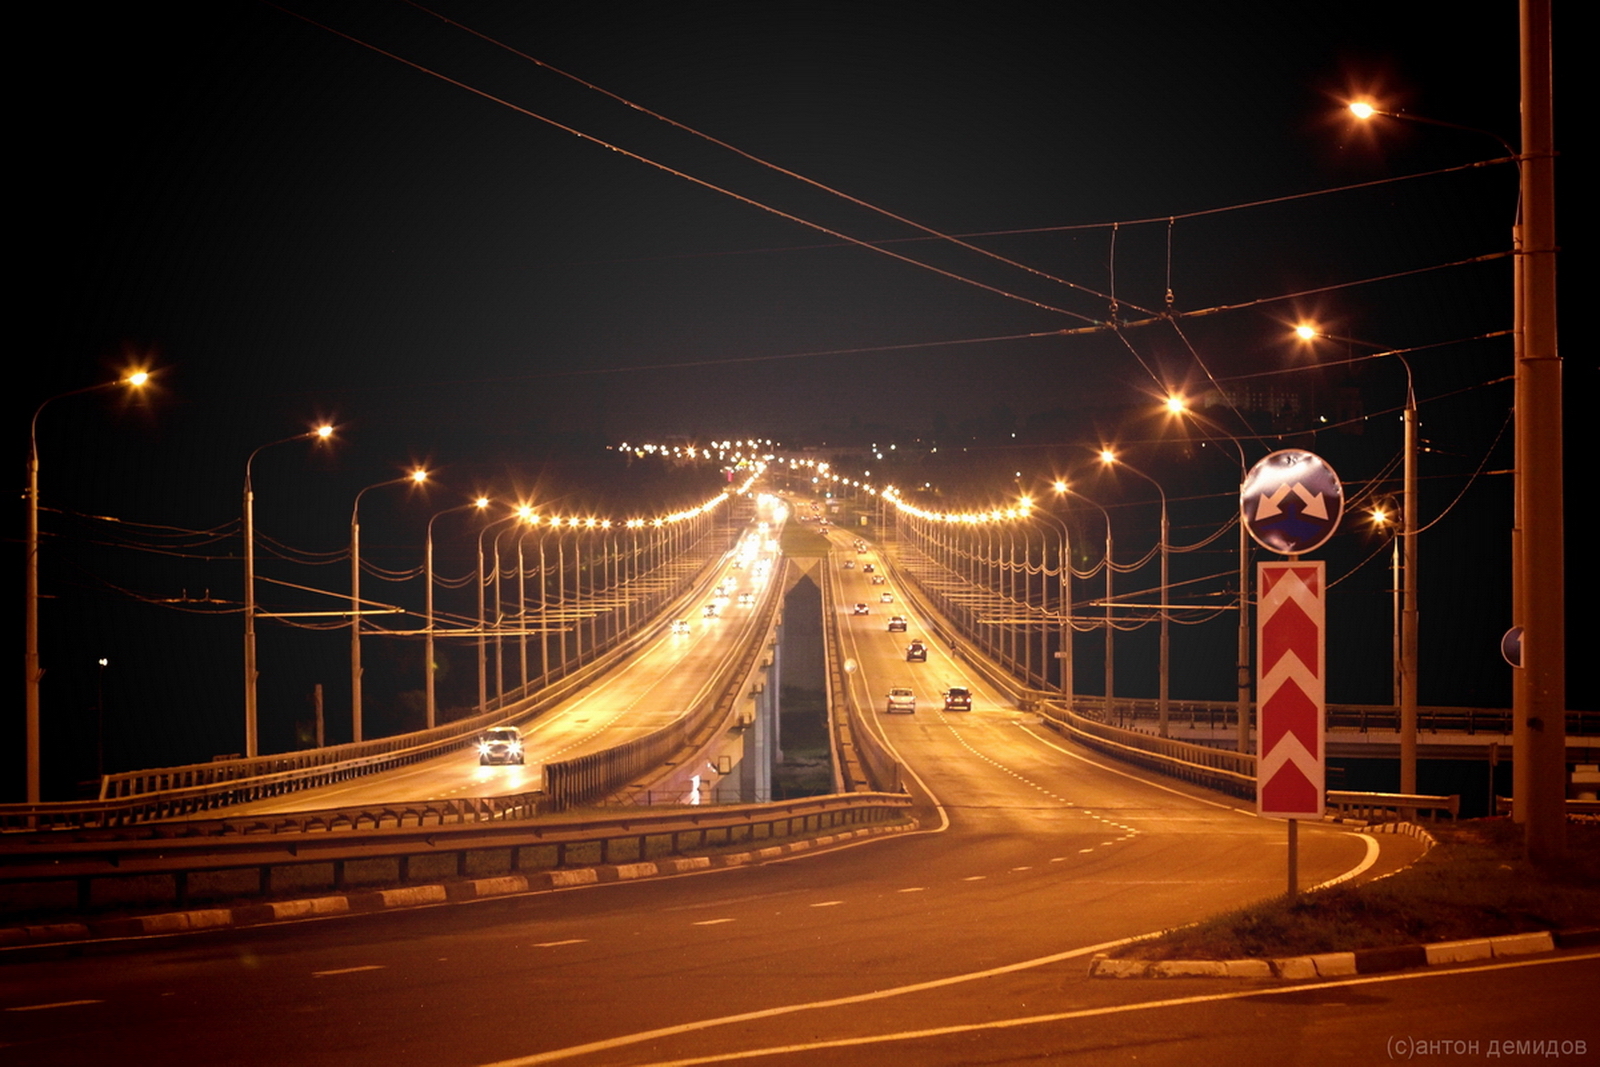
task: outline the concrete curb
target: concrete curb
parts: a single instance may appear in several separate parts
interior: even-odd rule
[[[1227,977],[1232,978],[1272,978],[1293,980],[1351,976],[1600,945],[1600,928],[1590,927],[1556,931],[1539,931],[1436,943],[1370,949],[1274,959],[1203,960],[1160,960],[1111,959],[1101,953],[1090,962],[1089,977],[1107,978]]]
[[[708,856],[667,858],[649,862],[566,869],[375,890],[356,890],[317,897],[76,922],[0,928],[0,949],[261,925],[314,918],[481,900],[498,897],[744,866],[886,834],[903,833],[916,829],[914,822],[894,826],[868,827],[737,853]]]

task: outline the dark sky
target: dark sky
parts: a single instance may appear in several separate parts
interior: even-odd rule
[[[596,93],[399,0],[230,0],[204,5],[65,4],[30,16],[15,40],[44,55],[27,91],[23,314],[42,309],[31,383],[11,395],[16,427],[43,398],[101,380],[130,358],[158,367],[160,391],[146,408],[124,408],[103,394],[53,403],[40,425],[47,503],[197,528],[237,515],[238,471],[250,450],[329,415],[342,424],[338,456],[310,463],[274,452],[269,477],[321,484],[332,502],[414,460],[442,466],[453,493],[499,478],[541,478],[536,454],[555,433],[618,441],[670,433],[836,439],[860,423],[922,434],[1003,407],[1019,421],[1052,411],[1063,442],[1119,431],[1116,413],[1164,384],[1201,384],[1200,359],[1218,377],[1277,369],[1307,358],[1284,340],[1285,325],[1308,313],[1376,346],[1443,345],[1412,357],[1422,397],[1465,391],[1483,403],[1439,415],[1466,470],[1484,457],[1510,397],[1482,384],[1510,372],[1509,343],[1465,340],[1510,326],[1509,236],[1515,205],[1515,170],[1503,165],[1195,217],[1191,214],[1491,160],[1505,153],[1485,134],[1392,122],[1357,130],[1339,111],[1352,95],[1517,139],[1517,6],[1509,1],[1460,9],[1405,2],[1374,13],[1285,3],[972,4],[830,3],[537,4],[440,0],[434,10],[501,43],[788,170],[1038,271],[997,263],[778,174]],[[512,109],[506,103],[752,200],[958,276],[945,277],[787,220]],[[1161,311],[1170,285],[1175,311],[1234,310],[1109,334],[1020,338]],[[300,14],[471,88],[448,83],[288,13]],[[343,517],[329,502],[330,546]]]
[[[482,419],[601,429],[609,435],[803,429],[858,415],[924,428],[928,416],[1007,403],[1024,412],[1077,403],[1083,391],[1151,383],[1120,343],[1057,338],[839,355],[807,354],[1015,335],[1108,320],[1109,301],[933,241],[891,244],[895,251],[1069,313],[1043,310],[885,258],[695,185],[419,72],[265,4],[237,0],[189,14],[172,5],[101,5],[42,34],[64,76],[44,99],[60,139],[39,147],[46,299],[56,308],[51,383],[73,388],[124,347],[156,357],[176,402],[272,408],[278,418],[313,409],[407,424],[410,448],[471,450],[465,430]],[[1379,138],[1355,135],[1333,114],[1352,87],[1380,89],[1392,104],[1516,135],[1515,5],[1487,18],[1452,21],[1448,50],[1424,18],[1357,21],[1280,4],[974,5],[782,4],[580,5],[443,2],[440,14],[769,161],[947,234],[1054,228],[1053,232],[977,239],[984,247],[1134,308],[1162,308],[1169,273],[1178,310],[1249,301],[1504,249],[1514,202],[1511,169],[1180,222],[1155,224],[1108,227],[1502,155],[1487,137],[1391,124]],[[611,101],[396,0],[284,6],[549,119],[862,241],[905,241],[912,228],[800,185]],[[1409,291],[1367,285],[1323,300],[1325,311],[1388,346],[1471,334],[1452,300],[1506,268],[1454,272]],[[1221,368],[1282,348],[1275,327],[1297,309],[1280,302],[1193,326]],[[1146,327],[1132,341],[1159,352],[1172,335]],[[1169,376],[1193,373],[1174,356]]]

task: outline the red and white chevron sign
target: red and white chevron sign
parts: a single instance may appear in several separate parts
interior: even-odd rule
[[[1266,817],[1321,819],[1324,811],[1325,767],[1325,565],[1320,562],[1262,562],[1258,564],[1257,681],[1258,733],[1258,813]]]

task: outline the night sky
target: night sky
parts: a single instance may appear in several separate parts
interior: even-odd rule
[[[1353,96],[1518,139],[1516,4],[1398,5],[1373,14],[1285,4],[537,4],[441,1],[429,11],[398,1],[232,0],[206,5],[73,5],[31,15],[18,37],[46,54],[25,125],[24,310],[43,309],[26,387],[8,391],[19,474],[29,413],[42,399],[106,379],[133,360],[158,370],[157,389],[140,405],[106,392],[55,401],[39,424],[46,505],[133,521],[207,530],[236,517],[243,461],[253,448],[331,416],[341,441],[327,456],[276,449],[256,476],[264,523],[318,551],[336,549],[352,492],[418,461],[442,468],[428,511],[490,486],[597,500],[576,450],[661,435],[773,437],[804,444],[924,439],[986,451],[1001,468],[1006,425],[1053,457],[1114,437],[1175,479],[1153,425],[1129,414],[1169,389],[1364,353],[1360,345],[1296,348],[1285,331],[1304,316],[1379,348],[1428,346],[1409,356],[1437,453],[1433,510],[1448,506],[1473,471],[1509,468],[1509,436],[1495,449],[1510,399],[1510,340],[1484,337],[1508,328],[1515,168],[1505,163],[1270,204],[1264,202],[1499,159],[1506,152],[1485,134],[1389,121],[1360,129],[1339,110]],[[1363,371],[1257,379],[1306,396],[1299,422],[1227,426],[1239,436],[1315,429],[1315,406],[1345,390],[1369,413],[1397,407],[1405,376],[1393,360]],[[122,701],[236,725],[236,680],[206,698],[172,688],[170,664],[129,686]],[[515,50],[814,182],[1032,269],[1000,263],[773,171],[509,52]],[[1395,420],[1350,452],[1355,481],[1376,476],[1393,450]],[[126,580],[153,596],[181,580],[147,565],[55,590]],[[908,264],[710,189],[707,184],[925,265]],[[1508,490],[1485,490],[1483,523],[1503,542]],[[57,675],[94,624],[60,622]],[[1235,310],[1127,328],[1168,307]],[[1194,493],[1223,492],[1238,473],[1222,462]],[[84,708],[87,676],[58,692],[58,707]],[[1594,384],[1590,360],[1569,370],[1568,396]],[[1503,630],[1501,574],[1482,630]],[[1438,548],[1439,568],[1478,566]],[[1447,534],[1461,544],[1481,537],[1465,522]]]

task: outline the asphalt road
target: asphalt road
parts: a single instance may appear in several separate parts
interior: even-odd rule
[[[464,750],[378,774],[228,808],[229,815],[315,810],[399,801],[514,794],[542,788],[541,765],[608,748],[649,733],[679,717],[707,694],[703,691],[721,663],[749,638],[767,583],[749,563],[735,568],[730,561],[724,563],[716,579],[728,583],[719,618],[702,616],[702,597],[685,609],[686,634],[673,634],[665,624],[656,639],[623,667],[528,724],[522,724],[525,748],[525,764],[480,766],[474,754]],[[756,594],[756,605],[740,605],[739,595]],[[771,557],[764,552],[749,559]],[[756,537],[753,530],[741,543]],[[514,646],[506,654],[515,660]]]
[[[927,664],[906,664],[901,635],[889,636],[879,614],[846,617],[859,686],[875,708],[891,683],[919,686],[917,714],[874,717],[915,774],[924,830],[785,861],[672,878],[258,929],[0,956],[0,1047],[8,1063],[92,1064],[129,1056],[208,1064],[427,1064],[728,1062],[753,1052],[757,1063],[1062,1063],[1384,1062],[1385,1039],[1400,1035],[1491,1038],[1581,1038],[1582,1004],[1600,972],[1594,954],[1554,962],[1293,986],[1251,981],[1092,981],[1083,977],[1091,953],[1110,942],[1175,925],[1283,891],[1285,830],[1218,794],[1144,779],[1049,734],[978,686],[973,713],[933,711],[931,692],[961,670],[934,646]],[[1408,837],[1369,838],[1322,825],[1301,833],[1303,882],[1310,884],[1358,870],[1367,878],[1411,860],[1420,847]],[[843,573],[841,605],[851,603],[858,571]]]

